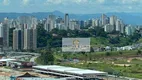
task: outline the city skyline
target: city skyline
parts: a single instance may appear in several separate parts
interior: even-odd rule
[[[138,0],[70,0],[72,1],[66,0],[35,0],[0,0],[0,8],[1,6],[0,12],[11,12],[24,13],[41,12],[50,12],[58,10],[65,13],[69,13],[82,14],[87,14],[100,13],[117,12],[136,12],[141,13],[142,11],[141,12],[142,5],[141,7],[142,1]]]

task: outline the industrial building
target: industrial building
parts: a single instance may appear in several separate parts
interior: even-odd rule
[[[105,78],[109,75],[107,74],[109,73],[100,71],[93,70],[81,69],[77,68],[67,67],[55,65],[48,65],[46,66],[33,66],[33,71],[35,72],[47,74],[54,75],[61,77],[66,77],[66,80],[103,80],[103,78]]]

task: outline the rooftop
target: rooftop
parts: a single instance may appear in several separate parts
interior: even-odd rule
[[[67,67],[55,65],[50,65],[46,66],[33,66],[33,68],[44,69],[54,71],[60,72],[73,74],[82,75],[92,74],[95,75],[107,75],[107,73],[105,72],[95,70],[81,69],[77,68]]]
[[[7,61],[13,61],[17,59],[0,59],[0,62]]]

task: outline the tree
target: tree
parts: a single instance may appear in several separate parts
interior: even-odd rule
[[[105,56],[106,54],[106,56],[110,56],[110,52],[106,52]]]
[[[119,54],[122,55],[123,54],[120,50]]]
[[[142,53],[141,50],[138,50],[136,54],[139,55]]]
[[[50,40],[51,36],[48,32],[47,34],[47,31],[44,29],[43,24],[38,24],[37,27],[37,47],[46,47],[47,46],[47,42],[49,38]]]
[[[41,52],[41,56],[39,56],[36,60],[36,61],[38,64],[47,65],[54,64],[54,57],[51,51],[42,50]]]

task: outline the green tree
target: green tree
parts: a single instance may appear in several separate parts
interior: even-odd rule
[[[138,50],[136,54],[139,55],[142,53],[141,50]]]
[[[37,47],[46,47],[47,46],[47,42],[49,38],[50,40],[51,36],[48,32],[47,34],[47,31],[44,29],[43,24],[38,24],[37,27]]]
[[[51,51],[42,50],[41,52],[41,56],[39,56],[36,60],[36,61],[38,64],[47,65],[54,64],[54,57]]]
[[[120,50],[119,54],[122,55],[123,54]]]
[[[110,56],[110,52],[106,52],[105,54],[106,56]]]

